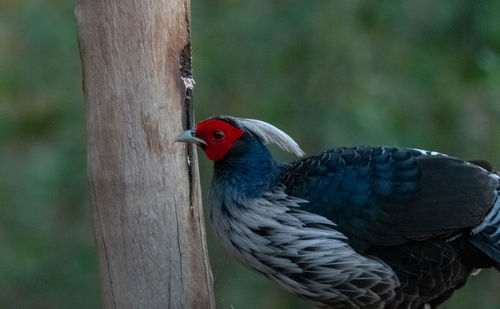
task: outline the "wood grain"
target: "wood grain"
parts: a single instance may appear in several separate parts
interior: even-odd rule
[[[196,152],[192,145],[174,143],[175,137],[192,124],[191,89],[186,88],[181,78],[190,74],[190,36],[189,32],[190,8],[189,0],[77,0],[75,8],[82,65],[84,98],[87,116],[87,159],[90,194],[100,263],[103,308],[214,308],[212,278],[207,255]]]

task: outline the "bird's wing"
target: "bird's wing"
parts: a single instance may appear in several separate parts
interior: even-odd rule
[[[498,186],[498,180],[490,176],[487,170],[468,162],[437,153],[411,149],[376,147],[355,147],[334,149],[292,163],[284,168],[280,180],[287,194],[305,199],[309,202],[301,205],[303,209],[326,217],[338,225],[339,229],[350,238],[352,245],[358,248],[364,248],[375,245],[382,246],[396,245],[412,240],[423,240],[433,237],[450,235],[471,228],[480,224],[492,206],[496,195],[495,191]]]

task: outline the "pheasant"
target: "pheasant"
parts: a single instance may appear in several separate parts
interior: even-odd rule
[[[195,130],[186,131],[176,140],[196,144],[204,150],[207,158],[214,161],[214,172],[210,193],[210,219],[223,246],[239,261],[274,281],[285,289],[322,307],[343,308],[433,308],[448,299],[455,290],[463,286],[469,276],[480,269],[493,267],[500,271],[500,178],[485,161],[466,161],[436,152],[407,148],[358,146],[332,149],[307,157],[293,139],[273,125],[259,120],[222,116],[216,116],[197,124]],[[286,164],[274,160],[265,145],[271,143],[302,158]]]

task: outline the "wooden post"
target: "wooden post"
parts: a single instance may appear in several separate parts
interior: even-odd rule
[[[190,0],[77,0],[75,8],[83,72],[84,95],[87,111],[87,159],[90,193],[100,264],[103,308],[214,308],[212,279],[207,255],[196,152],[192,145],[174,143],[175,137],[192,124],[191,91]]]

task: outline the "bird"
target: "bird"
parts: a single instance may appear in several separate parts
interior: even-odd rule
[[[183,132],[175,141],[195,144],[202,148],[214,167],[213,178],[209,193],[209,216],[217,236],[225,249],[243,264],[267,277],[288,291],[321,307],[332,308],[435,308],[465,284],[469,276],[484,268],[494,268],[500,271],[500,177],[487,162],[464,160],[437,152],[404,147],[360,146],[334,148],[306,157],[298,144],[288,135],[273,125],[260,120],[219,115],[197,123],[194,129]],[[298,156],[297,160],[283,163],[273,159],[267,144],[274,144],[283,150]]]

